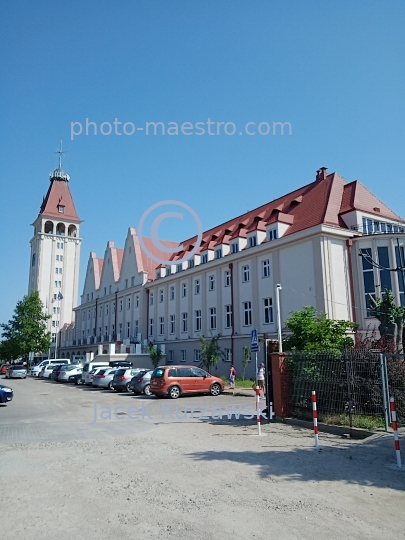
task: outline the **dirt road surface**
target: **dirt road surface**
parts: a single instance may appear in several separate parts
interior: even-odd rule
[[[249,398],[228,396],[181,398],[175,402],[101,391],[37,380],[6,381],[14,389],[14,402],[0,408],[1,540],[27,539],[62,540],[75,538],[88,540],[115,539],[263,539],[405,539],[405,472],[396,470],[392,435],[379,434],[362,441],[347,440],[336,436],[320,434],[320,451],[314,450],[312,432],[281,424],[264,424],[262,437],[258,438],[254,420],[228,419],[225,411],[254,405]],[[209,420],[197,419],[204,406],[208,408]],[[214,407],[220,407],[224,413],[221,419]],[[142,402],[146,412],[142,420]],[[193,419],[189,411],[194,406]]]

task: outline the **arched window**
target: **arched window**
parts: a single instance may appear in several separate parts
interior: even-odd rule
[[[61,356],[63,358],[65,358],[65,353],[63,352]]]
[[[72,237],[76,237],[77,235],[77,229],[75,225],[70,225],[68,229],[68,236]]]
[[[47,234],[53,234],[54,226],[53,222],[49,221],[46,221],[44,227],[44,232]]]
[[[56,229],[56,235],[65,236],[65,225],[62,223],[58,223]]]

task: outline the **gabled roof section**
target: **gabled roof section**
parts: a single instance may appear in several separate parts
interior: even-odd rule
[[[356,180],[356,181],[346,184],[343,195],[340,208],[340,215],[352,211],[357,210],[389,219],[395,221],[404,222],[403,218],[396,214],[391,210],[362,184]]]
[[[55,177],[52,177],[50,186],[40,208],[40,214],[49,217],[61,219],[66,219],[70,221],[81,222],[80,218],[78,217],[68,183],[65,179],[59,179]],[[63,213],[59,211],[59,205],[64,207]]]

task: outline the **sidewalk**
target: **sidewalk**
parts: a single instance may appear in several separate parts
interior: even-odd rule
[[[222,393],[226,395],[235,395],[240,396],[255,397],[255,390],[253,390],[251,386],[245,388],[237,387],[236,386],[234,390],[231,390],[227,385]]]

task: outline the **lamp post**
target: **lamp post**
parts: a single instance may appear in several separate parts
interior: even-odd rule
[[[277,317],[278,335],[278,339],[279,353],[283,352],[282,344],[281,323],[280,301],[280,292],[282,289],[281,284],[277,284],[276,287],[276,303]]]

